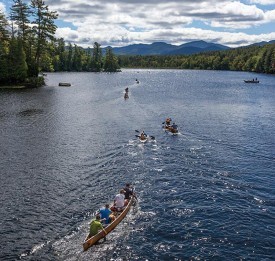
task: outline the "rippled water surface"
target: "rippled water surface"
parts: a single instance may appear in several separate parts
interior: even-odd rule
[[[0,90],[0,195],[1,199],[0,218],[0,260],[229,260],[274,260],[275,256],[275,87],[274,76],[237,72],[170,70],[124,70],[117,74],[75,73],[56,73],[47,75],[47,86],[39,89],[21,90]],[[127,181],[135,185],[139,200],[128,216],[107,238],[107,242],[93,247],[86,252],[82,252],[82,243],[88,231],[89,222],[98,208],[110,200]],[[180,128],[180,134],[174,136],[163,131],[162,123],[166,117],[171,117]],[[143,130],[157,139],[142,144],[135,138],[136,130]],[[260,84],[244,84],[243,79],[260,78]],[[72,87],[58,87],[58,82],[71,82]],[[124,90],[129,87],[129,99],[124,100]]]

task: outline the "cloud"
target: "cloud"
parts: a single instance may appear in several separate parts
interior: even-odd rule
[[[82,46],[91,46],[96,41],[102,45],[123,46],[133,43],[151,43],[155,41],[163,41],[175,44],[181,44],[191,39],[200,39],[218,42],[222,44],[229,43],[232,47],[234,44],[230,39],[234,39],[236,43],[253,41],[257,35],[252,37],[244,33],[240,33],[241,29],[251,28],[274,21],[274,10],[264,11],[255,5],[245,4],[239,1],[223,0],[218,1],[210,0],[176,0],[172,1],[162,0],[139,0],[137,5],[137,0],[107,0],[103,1],[95,0],[91,1],[81,0],[76,1],[72,0],[44,0],[52,10],[56,10],[59,14],[59,19],[74,25],[75,30],[68,28],[59,28],[57,31],[57,36]],[[206,24],[201,29],[194,26],[197,23]],[[273,37],[272,34],[266,34],[266,38]]]
[[[235,29],[236,28],[249,28],[256,25],[254,23],[263,23],[265,19],[265,15],[263,11],[259,9],[255,6],[248,6],[236,1],[232,2],[227,1],[229,2],[219,3],[212,7],[203,5],[199,8],[193,11],[191,11],[191,15],[198,17],[203,20],[208,24],[213,27],[219,27]]]
[[[126,30],[122,31],[118,29],[108,35],[102,34],[100,29],[93,34],[91,38],[89,32],[84,32],[69,29],[71,28],[57,30],[57,35],[66,39],[70,42],[75,43],[84,47],[91,47],[95,41],[100,43],[103,46],[125,46],[125,45],[142,43],[149,44],[153,42],[162,41],[173,44],[178,45],[191,41],[202,39],[208,42],[213,42],[223,44],[232,47],[237,47],[241,45],[248,45],[257,42],[275,40],[275,33],[258,35],[254,34],[250,35],[244,33],[224,32],[219,32],[211,30],[207,30],[191,27],[193,28],[179,28],[169,31],[162,29],[157,29],[142,33],[138,32],[130,32]]]
[[[264,5],[274,5],[275,3],[275,1],[273,0],[250,0],[250,3],[254,3]]]
[[[272,11],[267,11],[265,15],[266,15],[266,20],[270,22],[275,22],[275,10],[270,10]]]
[[[5,3],[0,2],[0,12],[5,13],[6,13],[6,8],[4,4]]]

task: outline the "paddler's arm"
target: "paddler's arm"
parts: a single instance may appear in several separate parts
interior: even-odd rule
[[[105,234],[106,236],[107,234],[107,233],[102,224],[101,223],[101,227],[100,227]]]

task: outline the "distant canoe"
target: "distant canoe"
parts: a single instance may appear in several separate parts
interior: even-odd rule
[[[244,80],[245,83],[259,83],[259,80]]]
[[[69,83],[59,83],[59,86],[66,87],[70,87],[72,85]]]

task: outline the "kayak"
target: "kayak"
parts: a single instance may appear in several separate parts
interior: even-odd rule
[[[172,132],[170,133],[177,134],[178,133],[178,129],[174,129],[174,128],[167,126],[162,127],[167,131]]]
[[[127,205],[122,212],[116,212],[119,213],[116,217],[114,221],[113,221],[104,228],[108,235],[121,221],[122,221],[129,211],[131,206],[135,200],[134,197],[131,197],[131,198]],[[104,231],[101,230],[99,233],[87,239],[83,244],[83,250],[85,251],[87,250],[97,242],[106,236],[104,232]]]
[[[136,136],[138,137],[140,142],[144,143],[148,141],[148,136],[145,137],[147,138],[141,139],[141,136],[139,135]]]

